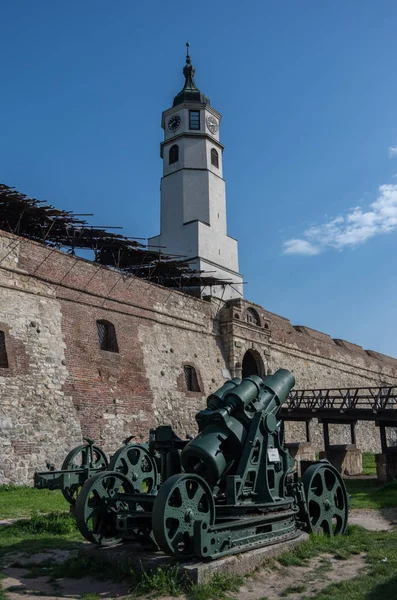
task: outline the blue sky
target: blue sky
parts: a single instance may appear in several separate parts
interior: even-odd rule
[[[2,86],[1,101],[0,181],[61,208],[94,213],[93,225],[123,225],[126,236],[149,237],[159,233],[159,204],[161,116],[183,84],[184,44],[189,39],[198,87],[210,98],[213,106],[222,113],[221,140],[225,145],[224,174],[227,182],[228,233],[239,240],[241,271],[246,279],[245,297],[299,325],[303,324],[381,352],[397,356],[397,176],[397,104],[396,53],[397,3],[393,0],[304,1],[226,0],[206,4],[91,0],[65,2],[19,0],[0,4],[2,31],[0,42]]]

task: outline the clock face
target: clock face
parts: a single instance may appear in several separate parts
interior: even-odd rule
[[[175,115],[171,117],[168,122],[168,127],[169,131],[173,132],[177,130],[180,125],[181,121],[181,120],[180,116],[176,115]]]
[[[213,115],[208,115],[206,119],[207,126],[209,130],[212,134],[215,134],[217,132],[218,128],[218,122],[215,117],[211,116]]]

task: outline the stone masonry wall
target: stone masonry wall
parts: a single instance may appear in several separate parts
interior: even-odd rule
[[[31,483],[34,469],[44,470],[46,458],[60,467],[67,450],[81,442],[82,435],[93,436],[109,455],[120,446],[124,438],[132,434],[139,440],[147,438],[148,429],[158,424],[171,424],[180,436],[197,432],[194,416],[205,404],[205,397],[223,384],[226,376],[241,376],[245,353],[253,353],[260,375],[284,367],[294,371],[298,388],[397,383],[397,361],[305,328],[294,328],[289,321],[266,311],[261,307],[243,300],[235,300],[223,304],[215,300],[208,302],[132,277],[124,277],[118,272],[0,231],[0,330],[5,333],[9,367],[0,369],[0,482]],[[115,326],[119,352],[100,350],[97,327],[97,320],[107,320]],[[371,424],[359,424],[358,443],[364,449],[378,449],[378,433]],[[200,392],[188,391],[184,375],[185,365],[196,368]],[[304,441],[304,429],[300,424],[287,424],[288,441]],[[331,430],[331,442],[344,440],[340,425],[338,431]],[[318,447],[322,446],[321,430],[314,428],[314,439]],[[249,310],[253,310],[258,318],[253,320]]]
[[[5,332],[9,368],[0,368],[0,483],[25,483],[29,481],[35,469],[45,467],[45,459],[61,463],[70,447],[81,442],[80,423],[73,405],[72,398],[64,393],[63,386],[68,375],[65,364],[64,345],[62,339],[60,306],[54,296],[54,292],[45,284],[5,269],[10,268],[15,269],[18,262],[20,244],[17,238],[0,237],[0,330]]]
[[[56,312],[58,331],[50,327],[48,340],[42,335],[38,337],[40,363],[37,367],[37,379],[29,362],[24,381],[16,383],[14,370],[6,369],[0,375],[0,380],[7,392],[0,397],[0,404],[4,412],[0,427],[7,423],[8,396],[21,397],[28,386],[35,395],[50,375],[46,355],[52,356],[56,389],[69,404],[67,410],[70,415],[70,431],[66,434],[56,429],[50,419],[42,415],[44,396],[38,395],[36,404],[30,407],[37,417],[34,422],[37,430],[48,429],[47,443],[35,446],[39,456],[32,460],[28,470],[18,474],[18,482],[29,482],[35,468],[45,469],[45,459],[49,459],[59,467],[67,451],[81,440],[81,434],[95,438],[108,454],[121,445],[124,438],[131,434],[139,439],[147,439],[149,428],[162,423],[171,423],[177,432],[184,436],[197,431],[194,416],[211,391],[221,386],[224,380],[222,373],[225,363],[214,318],[217,308],[208,303],[132,277],[124,278],[117,272],[13,236],[1,234],[0,238],[18,242],[18,257],[12,264],[1,263],[0,295],[1,303],[7,299],[8,308],[1,331],[18,318],[29,324],[32,320],[44,330],[44,318],[51,320]],[[115,326],[119,353],[100,350],[96,322],[104,318]],[[200,392],[188,392],[183,370],[184,364],[195,367],[200,385]],[[27,351],[25,339],[19,349],[10,346],[7,339],[7,352],[18,360]],[[10,462],[4,465],[4,481],[12,477]],[[51,407],[52,418],[58,418],[64,409],[60,402],[59,409]],[[13,291],[1,286],[10,277],[13,281]],[[34,307],[36,303],[44,309],[40,321]],[[9,435],[3,435],[0,446],[9,443]],[[19,297],[15,291],[16,286],[27,291]],[[22,435],[17,422],[12,435]],[[18,402],[15,417],[23,411]],[[43,433],[37,433],[36,439],[43,440]]]

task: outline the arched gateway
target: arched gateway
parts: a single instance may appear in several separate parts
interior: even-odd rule
[[[264,376],[264,365],[262,360],[259,354],[256,350],[247,350],[243,357],[242,366],[242,378],[252,375]]]

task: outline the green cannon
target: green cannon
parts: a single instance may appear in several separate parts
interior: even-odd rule
[[[229,381],[207,399],[207,408],[197,413],[198,435],[183,446],[180,458],[181,472],[168,475],[157,488],[153,487],[147,493],[137,492],[128,478],[109,469],[87,480],[76,503],[76,519],[81,532],[91,541],[104,544],[133,539],[180,559],[192,558],[212,559],[297,537],[301,530],[325,533],[329,535],[344,533],[347,523],[349,504],[344,483],[336,469],[327,461],[306,462],[302,478],[299,482],[292,457],[284,446],[284,427],[279,415],[281,407],[295,382],[291,372],[281,369],[265,379],[254,376]]]

